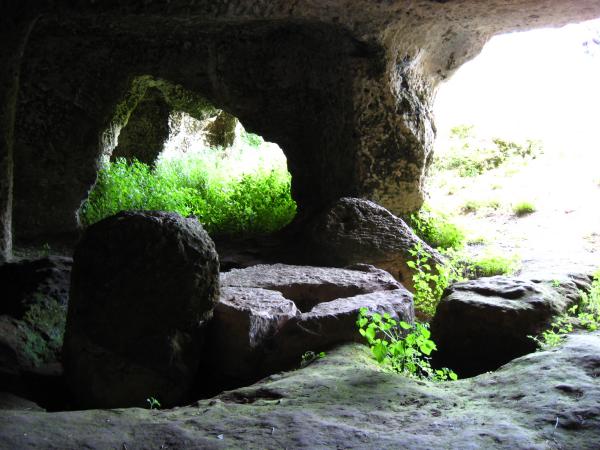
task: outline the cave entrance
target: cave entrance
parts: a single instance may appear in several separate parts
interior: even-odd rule
[[[497,36],[491,39],[479,56],[464,65],[439,90],[434,109],[438,128],[435,158],[430,168],[428,205],[430,209],[456,223],[466,236],[466,253],[491,263],[481,275],[491,275],[509,272],[534,273],[592,268],[597,265],[600,246],[600,134],[597,110],[600,98],[600,19],[555,29],[543,29]]]
[[[174,211],[184,216],[195,215],[212,237],[230,236],[243,237],[271,234],[288,224],[295,215],[296,205],[290,194],[291,179],[286,159],[280,147],[246,130],[237,118],[193,93],[164,81],[141,76],[134,83],[129,95],[118,107],[111,125],[103,135],[103,148],[97,180],[78,212],[80,224],[85,227],[119,211],[133,209]]]

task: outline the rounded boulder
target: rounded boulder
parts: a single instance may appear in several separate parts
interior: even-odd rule
[[[80,407],[99,408],[146,406],[147,398],[154,397],[164,406],[176,405],[186,401],[197,374],[202,343],[202,330],[219,298],[219,263],[213,242],[196,219],[184,218],[174,213],[130,211],[117,214],[90,226],[85,232],[75,251],[64,347],[64,362],[68,382]]]

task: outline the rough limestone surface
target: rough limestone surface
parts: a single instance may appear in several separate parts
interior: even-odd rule
[[[202,341],[202,326],[211,316],[219,295],[218,260],[212,241],[196,219],[185,219],[173,212],[121,212],[87,228],[75,252],[64,348],[65,369],[69,386],[82,407],[99,407],[144,406],[149,395],[158,398],[163,405],[173,405],[185,400],[197,374]]]
[[[221,274],[221,296],[208,331],[203,373],[207,371],[213,375],[207,377],[214,380],[224,388],[238,387],[244,383],[248,384],[270,374],[296,366],[306,352],[326,350],[337,344],[363,340],[355,326],[360,307],[366,307],[373,312],[386,313],[411,323],[414,319],[412,295],[398,284],[389,274],[372,266],[358,265],[352,270],[297,266],[278,264],[254,266]]]
[[[45,410],[37,405],[37,404],[33,402],[7,392],[0,392],[0,410],[15,410],[38,411],[43,411]]]
[[[265,341],[273,336],[286,321],[300,314],[294,303],[282,296],[280,292],[257,288],[241,287],[223,287],[221,291],[219,302],[215,306],[213,318],[208,336],[209,342],[208,348],[213,352],[208,366],[222,377],[226,377],[233,383],[251,379],[259,372],[260,362]]]
[[[156,88],[149,88],[137,104],[130,116],[126,126],[121,131],[118,138],[118,146],[112,151],[111,160],[121,157],[131,160],[134,158],[146,164],[151,165],[155,162],[169,136],[169,117],[170,109],[161,91]]]
[[[67,310],[72,258],[52,256],[39,259],[29,259],[0,265],[0,286],[2,286],[2,301],[0,301],[0,374],[18,376],[24,372],[46,371],[51,365],[54,371],[60,371],[60,363]]]
[[[265,346],[263,367],[268,368],[271,372],[290,368],[297,364],[305,353],[309,351],[318,352],[326,350],[337,344],[352,342],[364,342],[364,338],[360,335],[356,323],[361,308],[367,308],[371,313],[388,314],[395,319],[410,323],[414,323],[414,311],[412,294],[402,287],[394,290],[387,290],[338,299],[317,304],[309,311],[288,320]]]
[[[558,291],[544,283],[509,277],[495,276],[452,284],[446,291],[438,306],[431,328],[433,338],[438,344],[438,352],[434,358],[437,364],[441,366],[452,364],[452,368],[460,375],[466,376],[493,370],[519,356],[535,351],[537,345],[529,336],[535,336],[547,329],[555,316],[563,312],[579,299],[574,291],[565,288]]]
[[[359,265],[353,269],[346,269],[289,265],[283,264],[257,265],[242,269],[234,269],[220,275],[221,285],[231,287],[250,287],[261,288],[280,292],[284,297],[293,301],[301,312],[308,312],[319,303],[378,291],[399,289],[403,287],[388,273],[367,265]]]
[[[208,142],[211,147],[216,147],[227,148],[232,146],[235,139],[235,131],[238,121],[235,117],[225,111],[221,111],[215,118],[214,120],[210,122],[206,129]]]
[[[413,272],[407,265],[407,261],[415,259],[409,252],[417,245],[421,245],[424,251],[431,255],[430,262],[432,266],[443,263],[443,259],[439,253],[415,235],[406,223],[386,209],[368,200],[353,198],[342,198],[323,212],[317,215],[308,227],[309,257],[322,265],[345,266],[357,263],[367,263],[387,271],[409,289],[413,288]]]
[[[24,411],[0,411],[0,448],[19,448],[103,449],[110,448],[244,448],[255,449],[308,448],[398,448],[409,449],[438,448],[531,450],[564,449],[596,450],[600,444],[600,334],[571,335],[564,344],[552,350],[530,354],[508,364],[496,372],[454,382],[434,383],[417,381],[382,371],[370,357],[368,349],[357,344],[343,346],[305,368],[272,376],[252,386],[227,392],[212,399],[202,400],[191,406],[168,410],[128,409],[124,410],[97,410],[51,413]]]
[[[15,95],[0,95],[2,137],[14,143],[14,159],[0,154],[1,178],[9,180],[10,166],[15,162],[14,218],[17,237],[73,231],[77,224],[74,213],[93,184],[104,137],[138,76],[150,76],[183,87],[240,119],[246,128],[280,145],[288,158],[293,194],[304,215],[344,196],[367,197],[397,214],[416,210],[423,202],[423,181],[431,159],[435,131],[432,106],[438,84],[479,52],[486,41],[495,34],[548,26],[559,26],[600,16],[600,4],[595,0],[494,0],[482,2],[463,0],[435,1],[403,0],[335,0],[291,2],[287,0],[197,0],[103,2],[58,0],[53,2],[11,2],[26,6],[34,26],[20,57],[1,74],[9,93],[18,91],[18,103],[15,109]],[[3,43],[18,42],[19,30],[3,30]],[[2,12],[8,23],[15,23],[14,6]],[[1,214],[10,193],[0,192]]]

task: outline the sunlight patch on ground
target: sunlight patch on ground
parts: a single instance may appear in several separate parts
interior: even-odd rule
[[[451,128],[463,124],[474,125],[476,134],[485,138],[498,137],[511,140],[537,139],[543,141],[543,153],[532,160],[512,159],[506,164],[476,177],[460,177],[453,173],[436,173],[430,181],[428,204],[449,214],[474,237],[484,236],[488,243],[510,252],[518,252],[530,264],[552,261],[600,263],[600,131],[598,111],[600,94],[600,19],[557,29],[544,29],[493,37],[480,55],[460,68],[454,76],[440,88],[435,107],[438,135],[435,154],[444,155],[451,151]],[[512,211],[513,204],[527,200],[535,205],[536,213],[518,218]],[[478,206],[474,212],[466,213],[463,206],[469,202]],[[471,249],[476,253],[484,250],[485,245]]]

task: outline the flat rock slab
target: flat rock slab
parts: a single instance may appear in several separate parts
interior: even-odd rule
[[[575,283],[565,283],[563,287],[553,288],[550,284],[517,278],[496,276],[453,284],[445,293],[439,304],[431,326],[433,338],[438,344],[438,352],[434,357],[437,365],[450,367],[464,377],[495,369],[517,357],[535,351],[537,345],[529,336],[535,336],[547,329],[555,316],[563,312],[577,300]]]
[[[310,310],[319,303],[379,291],[398,289],[402,287],[389,273],[364,264],[356,265],[353,270],[347,269],[274,264],[275,265],[258,265],[243,269],[234,269],[229,272],[221,273],[221,285],[228,287],[256,287],[280,292],[285,298],[292,300],[301,311],[306,312]]]
[[[285,369],[298,364],[305,352],[310,351],[317,352],[328,349],[337,344],[352,342],[358,342],[362,343],[366,340],[359,333],[356,323],[361,308],[367,308],[370,312],[387,313],[396,319],[412,323],[414,319],[413,296],[405,288],[369,293],[318,304],[309,312],[303,313],[287,321],[273,338],[266,344],[264,367],[271,367],[273,371]]]
[[[496,372],[454,382],[434,383],[417,381],[383,371],[374,363],[366,347],[355,344],[343,346],[303,369],[272,376],[252,386],[228,392],[212,399],[202,400],[191,406],[168,410],[128,409],[49,413],[22,411],[0,411],[0,448],[59,448],[63,449],[150,448],[164,447],[181,449],[216,448],[278,449],[285,448],[398,448],[419,450],[430,448],[538,450],[557,448],[585,450],[598,450],[600,442],[600,333],[569,336],[564,344],[550,351],[534,353],[513,361]]]
[[[356,321],[360,307],[366,307],[372,312],[387,313],[411,323],[414,318],[412,295],[386,272],[369,265],[358,265],[350,269],[326,268],[277,264],[253,266],[245,269],[237,269],[221,274],[222,291],[220,301],[215,307],[214,316],[208,336],[208,348],[212,350],[209,357],[206,371],[213,374],[212,378],[222,380],[226,388],[236,387],[276,372],[298,366],[305,352],[326,350],[337,344],[364,340],[357,331]],[[295,305],[308,312],[302,313]]]

